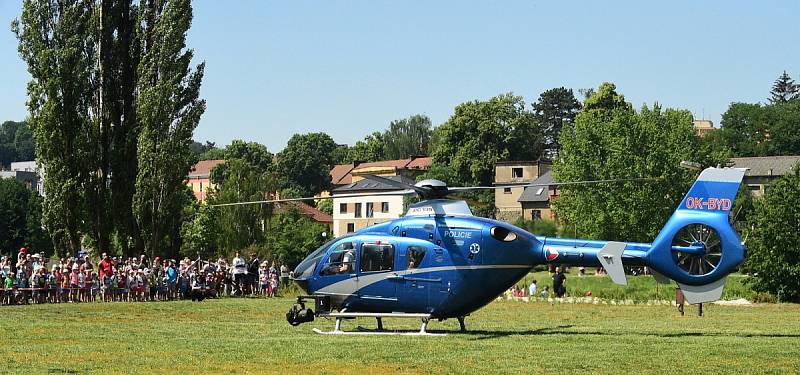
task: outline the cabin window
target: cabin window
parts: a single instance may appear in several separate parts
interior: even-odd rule
[[[519,167],[514,167],[516,168],[512,168],[512,178],[522,178],[523,176],[523,168]]]
[[[339,212],[340,214],[344,214],[347,213],[347,203],[340,203],[339,208]]]
[[[542,215],[541,210],[532,210],[531,213],[531,219],[535,221],[537,220],[541,220],[542,219]]]
[[[351,273],[355,273],[355,244],[352,242],[345,242],[336,246],[329,256],[326,264],[320,273],[323,275],[327,275]]]
[[[388,213],[389,211],[389,202],[381,202],[381,212],[384,213]]]
[[[512,193],[512,189],[508,187],[504,188],[503,189],[503,193],[506,194],[510,194]]]
[[[501,227],[492,227],[490,231],[491,236],[499,241],[508,242],[514,241],[518,237],[515,233],[508,229]]]
[[[355,203],[354,214],[355,212],[355,217],[358,218],[362,217],[362,203]]]
[[[361,273],[370,272],[387,271],[392,270],[394,254],[394,246],[391,244],[384,244],[377,243],[373,244],[362,244],[361,261]]]
[[[425,255],[426,250],[424,247],[416,246],[409,246],[407,250],[407,256],[408,260],[407,269],[415,269],[419,267],[423,260]]]
[[[374,204],[373,202],[370,202],[366,203],[366,216],[367,218],[371,218],[374,217]]]

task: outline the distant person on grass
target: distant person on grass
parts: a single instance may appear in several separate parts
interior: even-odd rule
[[[566,277],[560,267],[556,267],[554,275],[552,276],[553,284],[553,291],[556,297],[561,299],[565,295],[566,291],[565,285]]]

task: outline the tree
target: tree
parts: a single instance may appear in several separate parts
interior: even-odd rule
[[[216,223],[219,210],[196,202],[192,207],[193,214],[192,219],[182,222],[181,234],[182,242],[180,250],[180,255],[192,258],[198,257],[209,258],[218,254],[217,240],[218,232],[218,227]]]
[[[85,215],[86,201],[83,192],[94,189],[90,184],[92,166],[97,160],[93,147],[96,130],[97,118],[91,115],[89,108],[98,102],[96,95],[97,42],[97,19],[94,4],[76,0],[68,1],[41,1],[25,0],[21,18],[12,22],[12,29],[19,41],[18,49],[21,57],[27,64],[31,79],[28,85],[28,107],[30,114],[29,120],[36,139],[38,160],[46,172],[45,188],[46,192],[44,220],[59,248],[70,253],[81,246],[80,239],[85,220],[92,218]]]
[[[362,140],[357,142],[354,146],[350,148],[347,163],[357,162],[373,162],[387,159],[386,154],[384,138],[383,133],[377,132],[373,132]]]
[[[211,170],[211,181],[217,185],[217,189],[210,192],[209,199],[210,204],[256,201],[272,198],[278,186],[273,175],[272,155],[265,146],[257,143],[234,140],[225,150],[225,162]],[[263,242],[265,238],[264,226],[271,216],[271,205],[264,204],[260,205],[244,205],[218,208],[214,214],[217,234],[217,243],[220,250],[228,251],[240,249]]]
[[[755,201],[755,210],[749,217],[754,226],[748,246],[749,250],[747,265],[754,274],[753,286],[756,291],[773,293],[782,301],[800,302],[800,165],[796,165],[790,173],[772,183],[763,198]]]
[[[768,109],[760,104],[732,103],[726,112],[722,115],[719,135],[735,156],[739,157],[760,156],[766,156],[774,153],[773,145],[770,141],[770,129]]]
[[[562,127],[573,123],[577,114],[581,108],[581,104],[576,98],[572,90],[562,87],[547,90],[540,95],[538,101],[533,104],[533,108],[534,116],[539,123],[544,133],[544,146],[548,151],[551,156],[557,155],[560,148],[560,144],[558,140]]]
[[[6,121],[0,125],[0,167],[9,167],[12,162],[25,161],[30,161],[35,159],[35,148],[32,131],[25,122]]]
[[[476,101],[459,104],[455,109],[455,113],[443,124],[435,130],[436,144],[431,154],[435,165],[452,168],[458,177],[454,184],[487,185],[493,183],[495,163],[502,160],[535,160],[541,157],[543,152],[543,133],[531,112],[525,110],[523,98],[509,93],[497,96],[485,101]]]
[[[271,241],[270,242],[272,255],[280,262],[291,266],[295,266],[311,252],[322,245],[327,238],[321,235],[329,232],[326,226],[316,222],[299,212],[298,209],[292,206],[285,206],[272,220],[270,226]]]
[[[789,101],[800,97],[800,85],[796,84],[793,79],[789,76],[785,70],[776,80],[770,92],[771,96],[769,100],[771,104],[785,103]]]
[[[717,133],[718,140],[729,147],[733,155],[739,157],[760,156],[793,155],[800,153],[800,100],[792,100],[785,102],[768,105],[739,103],[732,103],[726,112],[722,115],[721,128]]]
[[[52,242],[42,227],[41,214],[42,216],[41,199],[37,193],[29,191],[22,183],[14,179],[0,179],[0,248],[4,255],[12,255],[9,251],[13,251],[22,247],[28,247],[37,252],[41,251],[50,254],[52,250]]]
[[[564,128],[561,136],[562,150],[553,168],[554,178],[561,182],[608,179],[650,177],[659,179],[647,182],[640,181],[575,187],[563,186],[559,198],[552,203],[562,221],[576,228],[580,236],[600,239],[638,241],[652,241],[675,209],[696,176],[679,166],[682,160],[692,161],[709,157],[699,154],[703,149],[692,125],[692,115],[688,111],[671,109],[663,110],[656,104],[652,108],[644,107],[637,113],[611,83],[604,83],[584,104],[584,108],[574,123]]]
[[[405,119],[396,120],[391,122],[389,127],[383,135],[384,149],[384,157],[391,160],[398,159],[405,159],[414,156],[419,156],[428,155],[428,145],[429,147],[432,132],[430,119],[424,115],[417,114]]]
[[[164,2],[148,2],[139,9],[141,56],[138,73],[138,96],[136,104],[136,112],[140,127],[137,152],[138,156],[138,170],[133,205],[137,223],[140,228],[146,251],[153,255],[169,244],[165,243],[166,235],[171,232],[178,232],[181,224],[175,221],[183,211],[182,189],[185,185],[185,178],[197,160],[190,148],[193,133],[205,109],[205,101],[199,98],[199,91],[203,76],[204,64],[200,64],[192,71],[189,65],[193,56],[193,51],[185,46],[186,34],[191,24],[192,10],[190,0],[172,0]]]
[[[324,133],[310,133],[306,134],[296,134],[291,137],[286,147],[278,156],[278,168],[279,174],[284,179],[283,188],[294,187],[304,196],[312,196],[330,188],[331,181],[329,173],[334,164],[333,155],[337,145],[330,136]]]

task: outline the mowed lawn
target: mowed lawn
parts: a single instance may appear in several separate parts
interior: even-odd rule
[[[704,318],[695,316],[696,308],[690,307],[682,318],[672,306],[523,303],[516,301],[497,301],[467,318],[468,334],[457,333],[457,321],[431,322],[431,330],[449,332],[445,337],[322,335],[313,333],[310,328],[332,329],[333,321],[320,320],[293,328],[286,323],[284,315],[292,299],[231,298],[194,302],[34,305],[0,307],[0,327],[4,333],[0,348],[0,373],[216,373],[348,374],[549,373],[784,373],[800,373],[800,305],[706,306]],[[386,320],[387,328],[418,329],[416,320]],[[374,320],[364,319],[345,322],[344,328],[375,327]]]

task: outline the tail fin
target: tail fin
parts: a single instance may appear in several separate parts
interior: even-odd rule
[[[723,278],[735,269],[744,258],[745,250],[736,232],[730,224],[728,218],[746,169],[734,168],[708,168],[703,170],[672,216],[657,237],[645,257],[647,264],[659,274],[677,281],[685,291],[693,291],[685,294],[690,303],[702,302],[718,299],[724,284]]]

